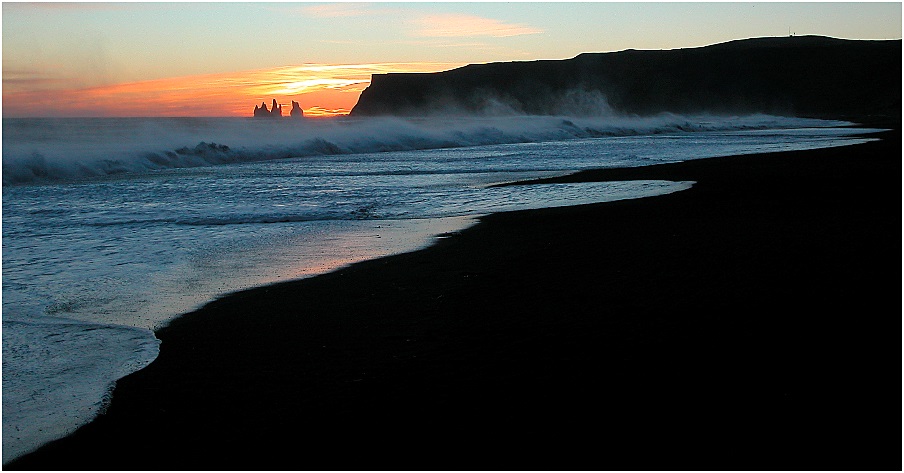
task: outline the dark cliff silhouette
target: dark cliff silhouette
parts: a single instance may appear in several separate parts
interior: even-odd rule
[[[266,117],[270,116],[269,110],[267,109],[266,105],[263,101],[260,106],[255,105],[253,112],[253,116],[256,117]]]
[[[669,50],[630,50],[608,53],[585,53],[571,59],[477,64],[439,73],[408,73],[374,74],[371,85],[363,91],[351,116],[452,114],[456,113],[591,114],[607,109],[620,113],[646,115],[663,112],[682,113],[761,113],[822,117],[837,117],[875,115],[901,118],[901,40],[872,41],[839,39],[816,36],[796,36],[746,39],[697,48]]]
[[[295,117],[303,117],[303,111],[300,106],[298,102],[292,100],[291,105],[292,103],[292,108],[290,112],[290,116]]]
[[[262,102],[260,106],[255,106],[253,112],[253,116],[256,117],[275,118],[282,117],[282,107],[277,103],[276,99],[273,99],[271,108],[268,110],[266,103]],[[291,101],[292,107],[289,113],[291,117],[299,118],[304,116],[303,110],[298,102],[294,101]]]
[[[269,111],[264,101],[260,106],[255,106],[253,113],[254,117],[282,117],[282,107],[277,103],[276,99],[273,99],[271,108]]]

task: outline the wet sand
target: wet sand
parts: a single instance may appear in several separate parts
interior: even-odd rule
[[[4,469],[105,470],[901,470],[901,134],[899,126],[878,142],[833,149],[718,158],[635,169],[587,171],[560,180],[672,179],[697,181],[692,189],[666,196],[572,207],[495,214],[425,250],[364,262],[323,276],[244,291],[216,301],[158,331],[162,344],[159,358],[147,368],[119,381],[108,413],[72,435],[8,465]]]

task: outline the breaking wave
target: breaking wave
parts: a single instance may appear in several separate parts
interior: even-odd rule
[[[662,114],[651,117],[588,117],[536,116],[421,118],[359,118],[258,120],[247,118],[88,118],[3,119],[2,184],[10,185],[72,180],[163,169],[207,166],[310,156],[385,152],[634,135],[789,128],[827,127],[851,125],[847,122],[759,115],[729,117]]]

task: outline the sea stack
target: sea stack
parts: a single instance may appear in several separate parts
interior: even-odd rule
[[[303,111],[300,106],[298,102],[294,101],[291,102],[292,108],[290,112],[290,116],[295,117],[303,117],[304,115]]]
[[[256,105],[253,112],[253,116],[256,117],[265,117],[270,116],[270,113],[264,101],[263,103],[259,106]]]
[[[255,106],[253,113],[254,117],[282,117],[282,107],[277,103],[276,99],[273,99],[271,108],[268,110],[266,103],[262,102],[260,106]]]

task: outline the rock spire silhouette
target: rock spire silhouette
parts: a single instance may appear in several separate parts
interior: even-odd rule
[[[256,105],[253,111],[253,117],[282,117],[282,107],[277,103],[276,99],[273,99],[271,108],[268,110],[266,103],[262,102],[260,106]]]

